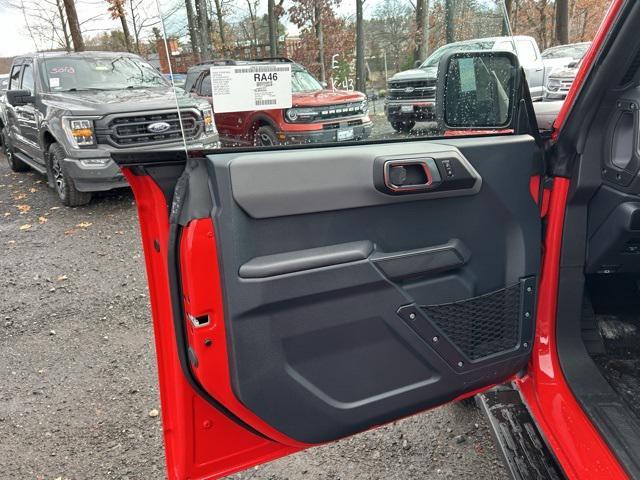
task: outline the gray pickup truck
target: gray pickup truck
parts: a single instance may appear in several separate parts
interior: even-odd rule
[[[19,57],[13,61],[6,95],[0,101],[0,125],[3,151],[10,166],[15,172],[31,168],[47,176],[49,185],[55,188],[63,204],[76,206],[88,203],[93,192],[128,186],[118,167],[111,159],[111,153],[155,149],[182,149],[186,146],[194,148],[213,148],[219,144],[211,107],[206,101],[193,98],[173,87],[160,73],[138,56],[126,53],[102,52],[65,53],[40,53]]]
[[[476,51],[481,50],[510,51],[516,53],[525,72],[533,101],[542,99],[545,74],[545,67],[537,43],[532,37],[526,36],[505,37],[507,36],[476,39],[447,44],[437,49],[423,62],[413,69],[400,72],[392,76],[388,81],[385,105],[385,113],[388,120],[396,131],[407,132],[411,130],[417,122],[427,122],[435,120],[435,100],[437,69],[440,58],[446,53],[458,51]]]

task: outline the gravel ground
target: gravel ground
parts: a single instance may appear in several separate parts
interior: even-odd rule
[[[0,244],[4,250],[0,266],[0,479],[157,479],[165,477],[160,417],[151,417],[148,412],[159,407],[156,370],[145,274],[133,196],[127,190],[98,195],[88,207],[73,209],[61,207],[53,191],[47,188],[44,179],[35,173],[13,174],[4,160],[0,157]],[[441,478],[502,480],[508,478],[496,452],[486,423],[477,410],[452,404],[328,446],[319,447],[234,476],[238,479],[436,479]]]

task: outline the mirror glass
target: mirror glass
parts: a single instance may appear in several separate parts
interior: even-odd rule
[[[445,80],[445,103],[444,114],[445,122],[448,127],[468,128],[479,127],[477,128],[504,127],[510,123],[512,106],[516,86],[515,82],[517,70],[512,57],[503,53],[473,53],[468,54],[460,53],[451,58]]]

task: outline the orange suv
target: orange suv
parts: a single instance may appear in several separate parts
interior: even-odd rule
[[[302,66],[286,58],[266,58],[247,61],[237,60],[217,60],[201,63],[188,69],[185,90],[190,94],[208,99],[212,104],[212,90],[210,78],[210,67],[218,65],[243,65],[261,63],[290,63],[292,68],[292,109],[275,109],[222,113],[213,112],[222,143],[229,145],[270,145],[348,141],[365,139],[371,134],[372,123],[368,115],[368,105],[366,95],[360,92],[327,89]]]

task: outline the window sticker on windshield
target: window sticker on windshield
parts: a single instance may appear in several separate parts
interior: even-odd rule
[[[60,79],[57,77],[50,77],[49,80],[49,84],[50,88],[58,88],[60,85]]]
[[[211,79],[213,98],[213,108],[216,113],[236,112],[258,110],[292,108],[292,84],[291,65],[285,64],[260,64],[258,65],[217,66],[211,67]]]
[[[52,67],[49,72],[51,74],[75,74],[75,70],[74,67],[70,66],[59,66],[55,67]]]

